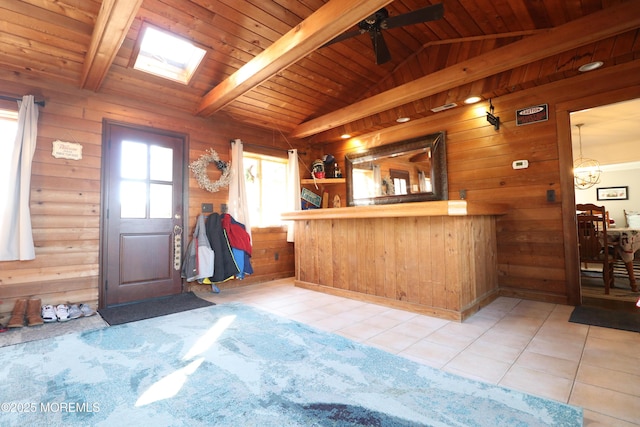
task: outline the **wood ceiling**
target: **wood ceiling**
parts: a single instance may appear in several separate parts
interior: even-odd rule
[[[343,132],[358,135],[397,125],[395,119],[402,115],[417,118],[433,114],[432,108],[462,100],[473,93],[487,99],[575,75],[579,66],[598,59],[608,66],[640,58],[640,0],[606,0],[542,1],[520,0],[96,0],[7,0],[0,2],[0,71],[132,98],[139,102],[181,110],[206,117],[220,116],[316,142],[336,141]],[[143,22],[188,38],[207,50],[205,60],[188,86],[133,70],[132,57]],[[444,6],[444,19],[383,31],[392,59],[388,63],[377,65],[367,33],[326,47],[320,47],[383,6],[394,16],[441,2]]]

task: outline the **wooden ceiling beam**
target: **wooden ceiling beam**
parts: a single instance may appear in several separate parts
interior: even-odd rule
[[[98,91],[126,36],[143,0],[103,0],[96,22],[92,36],[91,43],[85,59],[80,87],[86,89]]]
[[[302,138],[317,134],[337,127],[462,85],[582,46],[635,29],[640,27],[640,12],[639,1],[630,1],[613,6],[563,25],[535,35],[470,59],[373,96],[333,112],[298,125],[290,135],[293,138]]]
[[[306,19],[288,32],[275,42],[206,94],[197,109],[196,114],[203,116],[210,116],[237,98],[314,51],[336,36],[341,34],[358,22],[390,3],[393,0],[331,0]]]

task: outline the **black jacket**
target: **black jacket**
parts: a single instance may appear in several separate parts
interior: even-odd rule
[[[210,279],[212,282],[217,283],[231,279],[240,273],[240,272],[234,260],[230,245],[222,224],[220,215],[216,213],[212,213],[206,220],[206,233],[214,253],[214,270],[213,275]]]

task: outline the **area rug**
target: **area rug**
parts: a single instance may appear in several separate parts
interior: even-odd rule
[[[576,306],[568,320],[571,322],[616,329],[631,331],[636,332],[640,332],[640,309],[636,312],[631,312],[618,310],[614,310],[585,306]]]
[[[91,331],[0,348],[0,391],[3,413],[0,421],[1,425],[129,426],[466,426],[581,426],[583,419],[581,408],[453,375],[245,305],[234,303],[199,309]]]
[[[178,294],[129,304],[100,309],[98,312],[107,323],[112,326],[155,317],[210,306],[215,304],[198,297],[192,292]]]

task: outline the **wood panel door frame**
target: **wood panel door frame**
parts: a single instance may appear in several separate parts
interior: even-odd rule
[[[181,255],[183,260],[186,247],[185,234],[190,223],[189,212],[189,179],[187,163],[189,156],[189,135],[169,130],[114,120],[107,119],[103,119],[102,130],[101,195],[100,221],[99,224],[100,229],[99,256],[99,284],[98,307],[102,308],[106,307],[106,288],[107,254],[105,250],[105,244],[107,236],[107,219],[105,206],[107,206],[109,198],[109,176],[108,149],[110,136],[108,130],[110,126],[117,126],[131,129],[137,131],[153,133],[183,139],[184,143],[183,155],[181,160],[184,166],[182,180],[182,221],[183,225],[182,236],[182,251]]]
[[[582,304],[579,254],[578,249],[577,222],[575,204],[576,206],[573,173],[573,156],[570,113],[577,111],[640,98],[640,87],[632,86],[604,92],[556,104],[556,127],[558,142],[561,187],[564,194],[562,201],[563,222],[565,247],[565,275],[567,284],[568,304],[577,306]]]

